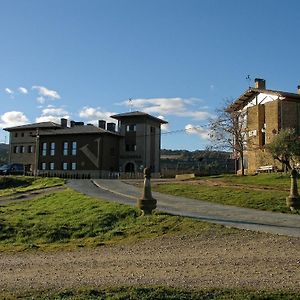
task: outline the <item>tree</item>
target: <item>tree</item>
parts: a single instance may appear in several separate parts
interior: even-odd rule
[[[285,166],[287,171],[291,170],[294,166],[297,159],[299,159],[300,153],[300,142],[299,137],[296,133],[295,129],[281,129],[279,133],[273,138],[272,142],[265,147],[267,151],[271,154],[273,158],[281,163]]]
[[[244,110],[236,111],[232,109],[229,109],[230,102],[227,100],[223,108],[216,111],[216,117],[210,120],[209,124],[210,130],[210,138],[214,148],[220,150],[229,151],[233,151],[234,157],[236,158],[240,158],[241,162],[241,172],[243,176],[245,174],[244,157],[245,152],[247,144],[246,116],[246,111]]]

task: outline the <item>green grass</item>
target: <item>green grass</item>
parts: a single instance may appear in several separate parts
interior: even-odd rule
[[[60,300],[64,299],[69,300],[74,300],[85,299],[90,300],[94,299],[119,300],[125,300],[129,299],[134,300],[185,300],[196,300],[203,299],[222,300],[226,299],[239,300],[295,300],[300,299],[300,293],[291,291],[266,291],[246,290],[224,289],[216,289],[194,290],[179,289],[163,287],[157,287],[119,287],[99,289],[93,288],[89,288],[73,290],[67,290],[54,293],[52,292],[46,292],[36,293],[24,292],[21,294],[5,294],[0,292],[0,296],[3,296],[4,299],[15,299],[18,297],[24,299],[53,299]]]
[[[59,186],[64,184],[64,180],[60,178],[53,177],[49,178],[45,177],[39,177],[19,176],[0,176],[0,196],[8,196],[17,193],[31,191],[54,186]]]
[[[67,248],[89,246],[93,247],[105,243],[109,243],[121,241],[131,241],[139,239],[156,237],[167,234],[198,232],[204,232],[208,234],[212,234],[218,232],[226,233],[233,232],[233,229],[225,228],[221,226],[197,221],[193,219],[163,214],[155,214],[150,216],[140,217],[139,210],[131,206],[110,202],[103,201],[80,194],[70,189],[47,195],[38,199],[0,206],[0,250],[21,250],[33,248],[47,249],[60,247],[69,247]]]
[[[232,175],[221,175],[213,176],[199,177],[198,180],[213,180],[217,182],[221,182],[220,181],[231,184],[236,184],[255,185],[258,187],[269,187],[289,189],[290,185],[290,174],[282,173],[262,173],[255,175],[242,176]]]
[[[216,203],[231,205],[242,207],[279,212],[290,212],[286,205],[286,199],[290,182],[290,179],[288,175],[271,174],[260,174],[256,176],[241,176],[227,175],[206,177],[198,179],[200,184],[196,184],[197,180],[192,181],[195,184],[183,183],[185,182],[179,183],[159,184],[153,187],[153,190],[163,193]],[[214,181],[217,185],[206,184],[204,180]],[[225,182],[225,186],[220,186],[221,182]],[[268,189],[263,189],[264,186],[268,186]],[[233,186],[237,184],[243,186]]]

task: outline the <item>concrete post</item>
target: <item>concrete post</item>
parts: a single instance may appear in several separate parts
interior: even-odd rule
[[[151,172],[150,168],[145,168],[144,171],[144,181],[143,192],[142,197],[137,200],[137,207],[141,209],[143,213],[143,215],[146,214],[151,214],[152,212],[156,207],[157,201],[152,197],[151,188],[150,177],[151,179]]]
[[[300,209],[300,198],[298,193],[297,182],[298,173],[295,168],[291,172],[291,185],[290,194],[286,199],[286,203],[287,205],[291,210]]]

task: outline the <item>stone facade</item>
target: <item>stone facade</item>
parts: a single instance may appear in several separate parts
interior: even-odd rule
[[[168,123],[160,119],[142,113],[132,112],[134,113],[129,113],[112,116],[119,121],[118,127],[120,128],[121,139],[120,148],[120,167],[122,171],[142,172],[145,167],[149,167],[153,173],[160,173],[160,160],[161,138],[161,124]]]
[[[132,112],[111,116],[118,120],[118,127],[116,132],[115,123],[107,123],[103,120],[99,120],[99,127],[91,125],[85,125],[81,122],[70,121],[72,126],[68,127],[64,118],[60,124],[48,122],[32,124],[5,129],[10,132],[10,163],[20,163],[25,165],[26,171],[39,175],[43,174],[61,176],[67,176],[105,178],[115,177],[124,172],[129,173],[135,173],[142,172],[144,167],[149,167],[155,173],[159,173],[160,169],[161,125],[167,122],[142,112]]]
[[[248,90],[233,102],[227,109],[229,111],[246,111],[246,125],[248,138],[247,139],[247,150],[245,153],[245,162],[246,172],[253,173],[261,166],[270,165],[276,166],[279,169],[283,168],[265,151],[265,145],[271,142],[275,135],[283,128],[295,128],[298,134],[300,135],[300,94],[271,90],[266,89],[265,81],[261,79],[256,79],[256,87]]]

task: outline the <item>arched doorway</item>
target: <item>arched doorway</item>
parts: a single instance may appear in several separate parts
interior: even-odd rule
[[[128,173],[134,173],[135,171],[135,165],[131,162],[130,162],[126,164],[125,167],[125,172]]]

